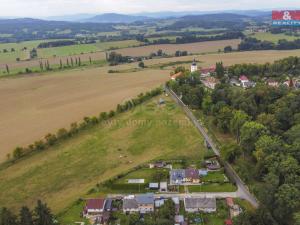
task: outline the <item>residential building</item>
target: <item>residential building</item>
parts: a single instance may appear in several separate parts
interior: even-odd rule
[[[212,75],[215,71],[215,67],[211,67],[209,68],[205,68],[201,69],[201,75],[199,76],[203,77],[207,77]]]
[[[207,160],[205,161],[207,169],[210,170],[219,170],[221,167],[218,161],[216,160]]]
[[[241,75],[239,79],[240,82],[242,87],[244,88],[248,88],[250,86],[250,82],[247,76],[243,75]]]
[[[88,199],[86,203],[86,205],[84,209],[84,215],[87,216],[99,215],[104,212],[104,208],[106,200],[102,198],[97,198],[99,199]]]
[[[155,207],[158,208],[159,208],[164,205],[165,199],[158,199],[156,200],[155,201]]]
[[[212,77],[206,77],[206,78],[202,80],[202,82],[204,85],[205,86],[208,88],[213,89],[215,89],[215,87],[219,82],[216,78]]]
[[[123,211],[124,213],[128,213],[139,212],[139,207],[137,202],[134,196],[126,196],[128,197],[124,197],[123,202]]]
[[[271,79],[268,79],[267,81],[267,85],[273,87],[279,87],[279,82],[275,80]]]
[[[216,204],[216,198],[185,198],[184,201],[185,210],[192,213],[195,212],[205,212],[207,213],[216,212],[217,207]]]
[[[200,179],[199,172],[197,169],[193,169],[191,167],[190,169],[186,169],[185,172],[185,182],[190,183],[200,183]]]
[[[136,200],[138,204],[138,208],[141,214],[142,213],[153,212],[154,210],[154,195],[150,193],[146,194],[144,194],[138,195],[136,196]]]
[[[185,174],[185,170],[183,169],[174,169],[170,171],[170,184],[173,185],[180,185],[184,183]]]

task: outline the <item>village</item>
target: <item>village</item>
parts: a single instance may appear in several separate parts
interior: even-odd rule
[[[192,64],[191,63],[190,72],[193,73],[199,74],[199,77],[204,86],[209,89],[214,89],[217,84],[221,83],[219,79],[215,77],[216,70],[216,66],[212,66],[207,68],[202,68],[200,69],[197,64],[195,58]],[[285,81],[281,81],[278,79],[264,77],[258,81],[261,83],[263,83],[271,87],[277,88],[281,86],[284,86],[289,88],[300,89],[300,78],[298,79],[287,77]],[[249,78],[245,75],[241,73],[239,77],[233,77],[229,79],[228,78],[228,83],[233,86],[240,87],[244,89],[252,88],[256,86],[257,83]],[[171,74],[170,78],[171,80],[175,80],[178,78],[183,76],[184,74],[183,72],[179,72],[175,74]],[[225,71],[225,76],[228,77],[228,75]],[[224,68],[226,72],[227,67],[224,67]]]
[[[122,182],[123,189],[126,189],[126,185],[131,188],[135,185],[137,187],[135,192],[123,194],[121,189],[119,193],[109,194],[104,198],[93,198],[85,199],[85,205],[82,212],[82,217],[86,218],[92,224],[120,224],[118,217],[135,214],[142,219],[145,217],[151,217],[155,212],[159,212],[166,203],[173,205],[175,210],[170,209],[170,214],[174,213],[174,224],[178,225],[189,224],[203,224],[203,215],[214,215],[220,210],[227,215],[224,224],[229,225],[233,224],[232,219],[237,216],[243,211],[240,205],[235,203],[236,193],[236,189],[228,192],[225,187],[224,192],[200,191],[207,185],[209,190],[214,184],[223,187],[229,184],[234,186],[225,174],[221,164],[216,156],[212,156],[204,161],[199,165],[191,165],[183,166],[181,161],[172,162],[158,161],[150,163],[128,175],[114,182],[117,183]],[[145,174],[145,177],[134,177],[136,174]],[[150,174],[154,174],[154,176],[147,176]]]

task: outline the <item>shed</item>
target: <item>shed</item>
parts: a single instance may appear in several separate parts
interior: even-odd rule
[[[167,182],[160,182],[160,192],[167,192],[168,191]]]
[[[157,183],[149,183],[149,189],[158,189],[159,188],[159,184]]]

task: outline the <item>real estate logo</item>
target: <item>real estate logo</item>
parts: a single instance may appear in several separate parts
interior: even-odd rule
[[[272,25],[277,26],[300,26],[300,10],[284,10],[280,11],[272,11]]]

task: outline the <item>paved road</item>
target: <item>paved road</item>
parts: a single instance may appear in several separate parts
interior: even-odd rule
[[[223,162],[226,173],[236,184],[238,188],[236,197],[247,200],[249,202],[253,205],[253,207],[257,208],[259,204],[255,197],[250,192],[248,188],[245,184],[237,174],[230,164],[226,162]],[[192,112],[181,100],[174,92],[166,87],[166,91],[173,99],[184,111],[191,121],[202,135],[210,146],[214,152],[217,156],[220,156],[220,152],[212,140],[207,133],[204,128],[199,122]]]

